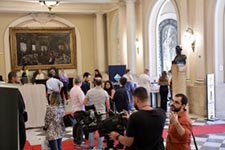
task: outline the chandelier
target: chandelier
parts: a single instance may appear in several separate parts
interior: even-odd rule
[[[42,6],[46,6],[49,10],[50,11],[51,11],[53,7],[58,6],[60,2],[59,0],[54,1],[52,0],[39,0],[39,2]]]

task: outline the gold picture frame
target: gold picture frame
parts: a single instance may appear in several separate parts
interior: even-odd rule
[[[60,69],[77,69],[76,56],[76,43],[75,28],[32,28],[14,27],[9,29],[10,37],[10,46],[11,64],[12,70],[20,70],[24,65],[28,69],[34,70],[35,69],[48,69],[54,67]]]

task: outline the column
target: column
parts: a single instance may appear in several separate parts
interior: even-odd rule
[[[126,13],[127,19],[126,17],[127,25],[127,49],[128,63],[128,67],[135,75],[136,71],[136,36],[135,19],[135,0],[126,0]]]
[[[186,76],[187,72],[187,68],[186,65],[182,64],[172,64],[172,97],[176,96],[174,95],[178,93],[182,93],[186,95],[187,95],[187,88],[186,84],[187,74]],[[189,113],[189,104],[191,103],[189,103],[186,108]]]
[[[187,70],[186,65],[180,64],[172,64],[172,93],[174,98],[175,94],[180,93],[182,93],[186,95],[187,91],[186,90],[186,72]]]
[[[95,59],[96,63],[96,67],[102,72],[103,72],[107,71],[105,69],[105,61],[106,63],[105,58],[106,58],[105,53],[105,46],[104,29],[105,29],[103,17],[104,13],[100,12],[96,13],[96,44],[97,42],[96,47],[96,56],[95,54],[96,61]]]
[[[119,41],[120,57],[120,64],[125,65],[123,64],[127,64],[127,43],[126,28],[126,9],[125,5],[126,6],[124,2],[120,2],[119,7],[120,5],[119,10]]]

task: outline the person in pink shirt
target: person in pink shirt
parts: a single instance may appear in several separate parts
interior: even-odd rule
[[[85,97],[84,93],[81,88],[82,82],[81,78],[77,77],[74,82],[75,84],[71,90],[70,89],[70,94],[72,105],[72,109],[74,116],[75,120],[76,118],[77,123],[74,125],[73,130],[74,143],[77,145],[81,145],[83,140],[83,132],[82,130],[80,120],[81,122],[84,112],[84,106],[83,101]]]

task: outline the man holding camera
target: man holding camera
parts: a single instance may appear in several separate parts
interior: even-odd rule
[[[108,111],[110,110],[110,106],[108,93],[104,90],[103,90],[101,86],[102,84],[102,79],[98,77],[94,79],[95,85],[96,86],[88,91],[84,100],[84,104],[87,105],[94,105],[96,109],[96,112],[102,114],[106,113],[106,109]],[[89,134],[89,145],[90,149],[93,149],[94,145],[94,132],[90,133]],[[99,137],[98,140],[98,150],[102,150],[103,144],[103,138],[105,137]]]
[[[127,150],[131,149],[134,150],[164,150],[163,140],[162,135],[164,127],[166,116],[164,111],[160,108],[153,109],[150,105],[149,102],[148,98],[148,94],[145,88],[143,87],[139,87],[134,90],[133,95],[134,102],[135,106],[138,111],[134,113],[130,116],[128,120],[128,124],[126,134],[126,136],[123,136],[118,133],[113,131],[109,135],[112,140],[117,140],[125,146]]]

